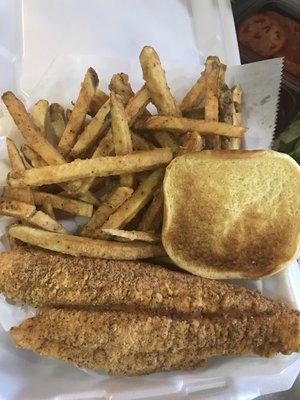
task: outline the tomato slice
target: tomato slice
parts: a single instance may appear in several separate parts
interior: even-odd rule
[[[279,25],[277,21],[264,14],[255,14],[245,19],[240,25],[238,31],[238,38],[241,43],[263,57],[271,57],[281,49],[284,45],[286,40],[286,36],[283,28]]]

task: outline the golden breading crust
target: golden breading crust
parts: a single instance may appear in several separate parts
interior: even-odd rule
[[[151,316],[140,313],[75,311],[54,309],[46,309],[36,317],[25,321],[19,326],[11,330],[12,337],[17,346],[32,350],[40,354],[55,357],[72,363],[80,367],[101,370],[113,375],[134,375],[168,370],[194,368],[201,365],[206,358],[218,355],[242,355],[257,354],[263,356],[271,356],[279,352],[286,354],[300,350],[300,323],[299,313],[290,310],[279,312],[275,315],[247,316],[234,317],[228,316],[202,317],[184,320],[162,316]]]
[[[94,307],[99,310],[113,310],[143,312],[169,315],[173,314],[192,317],[203,315],[219,314],[228,313],[232,316],[246,315],[273,314],[288,307],[282,302],[274,301],[266,298],[259,293],[247,290],[245,288],[186,274],[171,271],[158,266],[139,262],[94,259],[82,257],[78,258],[23,246],[9,252],[0,254],[0,289],[8,298],[21,301],[37,307],[47,307],[70,306],[77,308],[82,307]]]

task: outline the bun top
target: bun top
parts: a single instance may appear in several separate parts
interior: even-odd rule
[[[206,151],[188,154],[175,158],[167,168],[164,183],[164,218],[162,238],[165,249],[172,260],[180,267],[194,274],[210,278],[223,279],[239,278],[256,279],[269,276],[283,269],[300,251],[300,167],[290,156],[272,151],[256,150],[258,151]]]

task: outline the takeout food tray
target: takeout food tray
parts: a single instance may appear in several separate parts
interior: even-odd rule
[[[84,398],[89,399],[127,399],[158,398],[162,399],[203,398],[225,399],[230,398],[235,399],[254,398],[260,394],[286,389],[291,386],[300,368],[300,359],[296,354],[288,357],[278,356],[272,359],[260,359],[256,357],[237,357],[213,359],[203,368],[195,371],[167,373],[135,378],[115,378],[86,371],[81,371],[56,361],[45,359],[25,351],[15,349],[7,334],[1,330],[0,337],[0,393],[4,399],[39,399],[43,398],[78,399]],[[34,88],[25,77],[19,88],[29,106],[42,96],[46,97],[50,100],[60,100],[66,106],[74,96],[86,65],[95,65],[100,75],[122,69],[129,73],[137,89],[139,81],[134,81],[135,76],[139,76],[135,65],[131,61],[120,64],[120,59],[114,64],[109,60],[79,55],[59,57],[48,67],[48,71]],[[260,290],[263,294],[272,297],[285,299],[296,308],[300,306],[300,296],[296,289],[300,282],[299,266],[295,263],[285,271],[264,281],[242,283],[248,287]],[[11,135],[15,137],[15,128],[6,119],[0,136]],[[38,3],[36,1],[24,2],[24,15],[34,12],[28,8]],[[168,64],[176,68],[171,75],[171,81],[175,80],[178,73],[174,59]],[[29,32],[29,22],[35,21],[28,19],[24,31]],[[1,148],[2,160],[6,159],[5,151]],[[5,89],[11,88],[14,84],[12,80]],[[27,64],[27,71],[33,69],[33,65]],[[180,96],[180,88],[177,88],[175,93]],[[72,74],[67,77],[66,68]],[[9,314],[9,306],[4,310]],[[80,221],[69,221],[74,224]],[[0,226],[3,234],[4,226]],[[3,175],[7,172],[3,168]],[[193,82],[187,82],[187,86]]]
[[[5,332],[2,337],[6,344],[0,349],[0,371],[5,374],[5,362],[11,363],[12,374],[10,376],[15,386],[25,394],[25,398],[53,398],[53,386],[59,393],[61,398],[79,398],[84,395],[87,399],[96,397],[121,399],[144,398],[150,396],[165,396],[171,393],[179,398],[198,391],[200,397],[204,390],[209,390],[216,399],[226,396],[242,400],[246,389],[250,397],[254,398],[260,393],[268,393],[274,378],[279,388],[290,386],[300,366],[299,356],[293,355],[288,357],[280,356],[270,359],[260,359],[256,357],[241,357],[221,358],[212,360],[202,369],[190,372],[177,372],[151,375],[146,377],[134,378],[116,378],[89,372],[80,372],[73,368],[49,359],[44,360],[37,356],[24,351],[15,349]],[[86,60],[85,57],[67,57],[67,64],[65,58],[54,63],[28,100],[28,105],[36,100],[34,96],[40,96],[41,92],[46,98],[56,99],[60,98],[64,104],[68,104],[78,89],[78,83],[87,64],[96,65],[98,70],[101,70],[101,60],[95,58]],[[296,288],[300,281],[298,266],[295,264],[283,272],[271,278],[262,281],[234,282],[252,289],[257,289],[267,296],[284,299],[295,307],[299,307],[300,301]],[[16,129],[10,119],[3,134],[16,137]],[[71,225],[80,225],[80,219],[76,218],[65,222]],[[36,365],[39,365],[38,374],[41,385],[37,384]],[[8,316],[13,309],[8,306],[4,309]],[[71,71],[72,79],[66,80]],[[1,225],[3,234],[5,223]],[[33,387],[37,393],[33,395]],[[142,82],[136,82],[137,87]],[[1,371],[1,362],[4,363]],[[69,386],[74,389],[70,392]],[[1,180],[6,180],[4,175]]]

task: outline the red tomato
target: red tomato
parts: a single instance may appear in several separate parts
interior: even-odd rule
[[[238,40],[244,45],[264,57],[270,57],[279,52],[285,44],[286,36],[284,30],[277,21],[263,14],[257,14],[247,17],[240,25],[238,31]]]
[[[284,30],[287,39],[282,49],[276,54],[273,56],[285,56],[285,69],[296,77],[300,78],[300,23],[296,21],[289,17],[283,16],[276,12],[269,11],[265,14],[277,21]]]
[[[240,24],[238,32],[238,38],[241,43],[254,51],[258,54],[266,58],[277,57],[285,57],[285,69],[296,77],[300,78],[300,23],[291,18],[282,15],[273,11],[267,11],[267,12],[253,15],[248,17]]]

